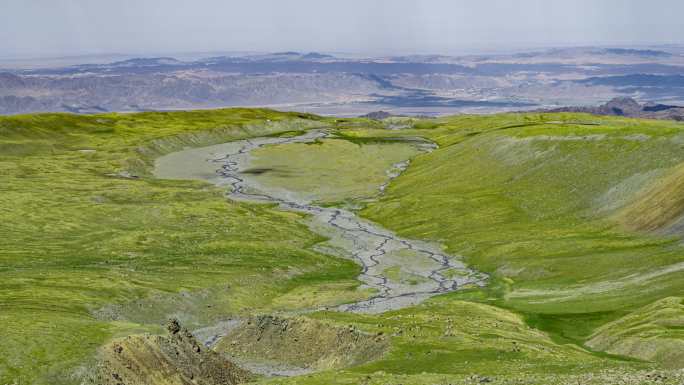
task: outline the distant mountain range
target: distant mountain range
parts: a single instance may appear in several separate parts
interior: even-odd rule
[[[171,57],[134,58],[102,64],[82,64],[53,68],[11,68],[0,62],[6,68],[0,72],[0,114],[58,111],[82,113],[205,108],[232,106],[263,106],[320,113],[355,116],[381,109],[394,113],[432,115],[466,112],[491,112],[575,105],[593,105],[615,97],[628,97],[663,102],[684,102],[684,55],[676,49],[603,48],[587,47],[560,49],[504,55],[476,55],[455,57],[440,55],[418,55],[366,58],[350,58],[315,52],[284,52],[206,57],[194,60],[181,60]]]

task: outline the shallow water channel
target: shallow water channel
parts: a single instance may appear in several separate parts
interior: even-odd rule
[[[333,310],[364,313],[378,313],[415,305],[434,295],[458,290],[467,285],[484,286],[488,277],[465,266],[458,257],[445,254],[438,245],[400,237],[379,225],[359,217],[354,211],[333,207],[323,207],[315,204],[301,194],[287,190],[286,186],[271,188],[259,183],[252,173],[246,171],[250,169],[250,152],[264,146],[297,143],[309,143],[329,136],[327,130],[312,130],[298,136],[288,137],[262,137],[236,141],[203,148],[190,149],[170,154],[158,159],[156,163],[155,176],[162,178],[187,179],[203,179],[228,188],[230,199],[252,202],[277,203],[281,209],[295,211],[308,214],[308,225],[311,230],[330,239],[319,247],[319,251],[352,259],[362,266],[362,271],[358,278],[366,288],[375,289],[375,294],[367,300],[339,306]],[[387,172],[388,182],[379,187],[379,193],[383,192],[389,182],[410,165],[407,160],[396,164]],[[421,151],[430,151],[435,147],[422,145]]]

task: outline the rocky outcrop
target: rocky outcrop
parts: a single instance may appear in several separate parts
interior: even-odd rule
[[[360,116],[362,118],[367,118],[373,120],[382,120],[396,115],[394,115],[388,112],[384,111],[374,111],[376,112],[371,112],[367,114]]]
[[[623,97],[619,97],[611,100],[602,106],[598,107],[599,114],[609,115],[628,116],[637,116],[643,111],[643,107],[635,100],[631,98]]]
[[[82,383],[90,385],[232,385],[248,381],[252,378],[252,374],[240,368],[222,356],[210,350],[197,341],[192,334],[175,320],[170,320],[167,326],[168,335],[135,335],[115,340],[100,349],[97,365]]]
[[[235,358],[241,362],[265,363],[273,365],[283,365],[310,370],[338,369],[361,364],[381,357],[389,348],[389,339],[386,335],[365,333],[352,326],[340,326],[303,317],[289,318],[282,318],[271,316],[260,316],[243,321],[216,345],[215,350]]]
[[[639,118],[671,120],[684,121],[684,107],[670,105],[651,103],[640,104],[636,100],[626,97],[617,97],[602,105],[591,107],[566,107],[540,111],[543,112],[571,112],[588,113],[597,115],[620,116]]]

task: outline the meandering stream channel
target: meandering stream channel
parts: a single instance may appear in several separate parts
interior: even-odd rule
[[[285,188],[270,188],[259,183],[249,170],[251,152],[264,146],[314,142],[329,136],[328,131],[319,128],[294,137],[261,137],[236,141],[200,149],[191,149],[167,155],[157,165],[186,163],[190,165],[187,177],[197,177],[197,166],[193,170],[192,163],[200,167],[205,173],[202,177],[217,185],[228,187],[230,199],[252,202],[277,203],[282,210],[290,210],[308,214],[308,224],[311,230],[328,238],[327,242],[320,246],[320,251],[352,259],[362,266],[362,271],[358,279],[364,283],[365,287],[374,289],[375,294],[367,300],[335,307],[339,311],[369,313],[377,313],[415,305],[434,295],[454,291],[469,285],[483,286],[488,277],[465,266],[458,257],[445,254],[438,245],[422,241],[403,238],[377,224],[361,218],[353,211],[341,208],[319,206],[300,194]],[[389,181],[378,188],[383,193],[389,182],[408,167],[409,160],[395,164],[387,173]],[[421,151],[431,151],[435,146],[421,145]],[[387,272],[398,270],[404,273],[397,276]],[[213,176],[208,172],[212,169],[216,171]],[[157,175],[164,177],[163,171]]]

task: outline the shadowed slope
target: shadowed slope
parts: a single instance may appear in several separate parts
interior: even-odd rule
[[[684,164],[675,167],[664,177],[654,182],[641,192],[636,199],[617,214],[616,220],[629,230],[647,232],[654,232],[683,235],[684,225],[680,222],[684,213]]]

